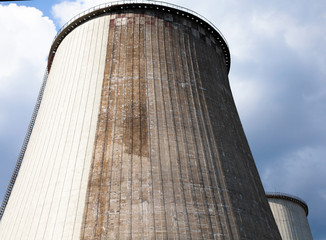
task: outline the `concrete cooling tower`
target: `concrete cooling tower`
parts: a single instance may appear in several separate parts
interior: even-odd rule
[[[281,236],[283,240],[311,240],[313,239],[312,235],[307,218],[308,214],[308,206],[304,201],[297,197],[282,193],[267,193],[266,195],[274,217],[280,232]]]
[[[221,33],[209,22],[194,12],[174,5],[153,1],[122,1],[98,6],[84,12],[74,18],[61,29],[54,41],[50,51],[46,76],[21,153],[2,206],[0,229],[0,239],[219,239],[281,239],[270,209],[244,133],[237,112],[228,81],[228,73],[230,66],[230,56],[227,44]]]

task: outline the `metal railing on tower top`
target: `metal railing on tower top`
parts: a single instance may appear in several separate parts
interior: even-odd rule
[[[115,1],[98,5],[88,9],[80,13],[72,18],[60,28],[55,37],[53,41],[54,42],[58,35],[69,25],[74,21],[82,16],[83,16],[94,11],[107,8],[111,6],[127,4],[138,4],[136,3],[143,4],[148,4],[164,6],[172,8],[181,10],[182,11],[187,12],[203,20],[214,28],[214,30],[218,32],[221,36],[226,44],[228,45],[226,40],[225,38],[218,28],[211,22],[203,16],[194,11],[190,9],[173,4],[161,1],[145,0],[122,0],[120,1]]]
[[[187,8],[181,7],[177,5],[161,1],[143,0],[125,0],[123,1],[117,1],[101,4],[86,10],[82,12],[75,16],[62,26],[55,37],[51,46],[48,63],[48,70],[50,70],[54,56],[60,44],[67,35],[76,28],[80,25],[97,17],[109,14],[111,11],[128,10],[135,10],[140,9],[152,11],[161,11],[165,12],[169,14],[173,14],[190,20],[194,22],[210,33],[215,39],[217,44],[219,44],[223,53],[228,72],[230,71],[230,54],[227,41],[221,32],[211,22],[201,15]]]

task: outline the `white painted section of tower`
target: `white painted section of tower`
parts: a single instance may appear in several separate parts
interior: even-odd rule
[[[279,198],[268,198],[268,201],[282,238],[284,240],[311,240],[313,239],[307,218],[306,213],[303,207],[297,203],[290,200]]]
[[[36,121],[24,157],[20,170],[0,224],[0,239],[79,239],[85,202],[89,170],[92,156],[101,96],[101,89],[103,80],[110,15],[88,21],[74,30],[64,39],[57,50],[50,72]]]

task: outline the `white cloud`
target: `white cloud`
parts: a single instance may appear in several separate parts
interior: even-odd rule
[[[250,77],[244,77],[239,74],[235,73],[229,77],[233,80],[230,81],[232,92],[234,96],[240,116],[243,121],[251,121],[251,117],[256,114],[265,98],[264,92],[266,92],[265,86],[260,82],[249,78]]]
[[[264,167],[262,177],[266,187],[271,190],[276,186],[281,190],[279,191],[303,193],[307,191],[309,192],[313,190],[320,189],[316,192],[312,194],[316,195],[326,192],[326,178],[324,171],[326,168],[326,163],[323,158],[326,154],[326,149],[322,146],[318,146],[316,147],[306,147],[297,149],[283,156],[273,163],[271,162]]]
[[[111,2],[116,2],[116,0],[77,0],[73,1],[63,1],[59,3],[54,5],[52,8],[52,13],[54,17],[58,22],[59,25],[62,26],[75,16],[84,11],[98,5]],[[170,0],[164,2],[167,2],[185,7],[190,6],[188,7],[193,6],[193,2],[191,1],[182,0],[168,1]]]
[[[77,0],[75,1],[63,1],[59,3],[54,5],[52,8],[52,13],[55,19],[57,19],[58,23],[59,23],[60,27],[64,25],[66,23],[72,18],[85,10],[103,3],[113,2],[109,0]]]
[[[45,68],[46,64],[46,59],[49,49],[51,43],[55,34],[55,27],[52,21],[48,17],[44,17],[41,11],[35,8],[22,6],[18,6],[15,4],[0,5],[0,27],[1,31],[0,44],[0,139],[0,144],[11,140],[11,137],[16,136],[17,128],[15,124],[22,120],[21,117],[29,118],[35,102]],[[22,136],[26,130],[24,128]]]
[[[4,132],[8,127],[3,125],[12,122],[15,115],[19,107],[26,106],[27,102],[32,103],[36,97],[45,68],[47,55],[49,50],[50,44],[55,34],[55,27],[53,23],[49,18],[42,16],[42,12],[34,8],[11,4],[6,6],[0,4],[0,27],[1,31],[0,46],[0,117],[1,121],[0,128],[0,136],[4,137]]]
[[[1,31],[0,46],[0,95],[3,97],[14,92],[20,92],[26,95],[30,86],[36,83],[38,84],[40,80],[39,76],[44,69],[49,48],[55,34],[55,27],[53,23],[49,18],[42,16],[42,12],[34,8],[22,6],[18,6],[15,4],[11,4],[7,6],[0,5],[0,27]]]

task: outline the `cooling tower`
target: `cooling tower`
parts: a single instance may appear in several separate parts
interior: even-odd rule
[[[124,1],[120,3],[103,4],[78,15],[61,29],[51,47],[48,63],[48,71],[18,163],[2,207],[4,211],[0,225],[0,239],[222,239],[281,239],[271,212],[235,107],[228,80],[230,61],[229,49],[221,33],[209,22],[194,12],[174,5],[149,1]]]
[[[304,201],[297,197],[282,193],[267,193],[266,195],[274,217],[283,240],[311,240],[313,239],[307,218],[308,214],[308,206]]]

